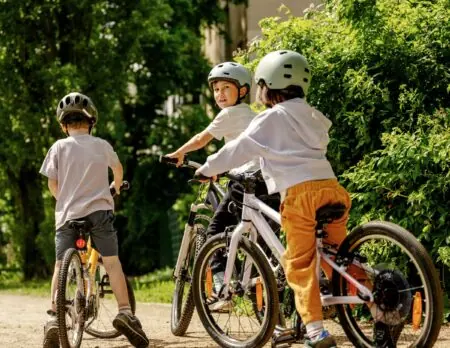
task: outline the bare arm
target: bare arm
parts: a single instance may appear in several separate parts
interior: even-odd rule
[[[114,178],[114,185],[116,190],[116,194],[120,194],[120,188],[122,184],[123,180],[123,167],[120,161],[118,161],[116,165],[112,167],[113,174]]]
[[[58,181],[53,179],[48,178],[48,187],[51,193],[56,200],[58,199],[58,193],[59,195],[58,188]]]
[[[167,155],[167,157],[173,158],[177,158],[178,160],[177,166],[180,166],[182,164],[185,154],[205,147],[213,138],[213,137],[206,129],[201,132],[192,137],[192,138],[177,150],[174,152]]]

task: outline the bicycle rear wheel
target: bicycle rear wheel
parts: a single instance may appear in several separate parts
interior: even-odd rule
[[[206,226],[200,223],[194,224],[195,232],[194,237],[190,243],[188,252],[185,259],[185,262],[181,269],[180,275],[175,280],[175,287],[172,299],[171,316],[171,331],[176,336],[180,336],[184,335],[191,321],[194,312],[195,306],[193,298],[191,283],[194,264],[198,254],[206,239]],[[208,221],[206,216],[204,217],[197,217],[196,221],[204,220]]]
[[[356,228],[344,241],[339,249],[336,259],[351,262],[347,272],[372,291],[374,296],[374,303],[347,305],[337,305],[339,320],[350,341],[357,347],[431,347],[437,339],[441,324],[443,307],[441,290],[438,277],[433,264],[425,249],[410,232],[392,223],[378,221],[365,224]],[[333,271],[333,293],[337,296],[358,295],[357,289],[337,272]]]
[[[99,338],[111,339],[122,335],[113,327],[112,322],[117,314],[117,303],[110,284],[109,277],[104,267],[103,263],[99,260],[97,267],[94,282],[95,280],[95,289],[94,294],[88,303],[88,317],[85,331],[92,336]],[[136,302],[133,288],[129,280],[125,277],[126,284],[128,293],[128,297],[132,313],[135,314],[136,308]]]
[[[83,334],[85,318],[85,292],[83,274],[80,256],[76,249],[71,248],[66,251],[62,263],[59,273],[57,297],[56,299],[57,307],[57,317],[59,328],[59,336],[62,348],[78,348],[81,344]]]
[[[200,251],[194,267],[192,286],[195,305],[202,324],[213,339],[222,347],[241,348],[250,348],[262,347],[270,338],[278,319],[278,298],[277,287],[273,272],[266,258],[258,246],[243,237],[238,245],[235,268],[230,283],[230,291],[222,300],[226,305],[216,311],[215,304],[211,305],[210,300],[213,295],[218,296],[212,289],[212,283],[211,264],[217,252],[227,256],[228,240],[225,234],[220,234],[208,240]],[[249,283],[244,285],[242,276],[246,270],[244,265],[249,265],[251,276]],[[246,264],[246,259],[252,262]],[[257,312],[253,308],[258,308]]]

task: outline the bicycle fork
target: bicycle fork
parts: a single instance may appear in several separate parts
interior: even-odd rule
[[[194,225],[196,214],[197,216],[198,205],[192,203],[189,216],[188,221],[185,225],[181,245],[173,275],[174,278],[178,278],[180,276],[181,270],[184,265],[186,260],[185,260],[189,250],[190,242],[192,240],[194,229]]]

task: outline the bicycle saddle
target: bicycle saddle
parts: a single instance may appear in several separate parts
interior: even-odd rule
[[[320,224],[329,223],[340,218],[345,214],[346,208],[344,204],[340,203],[336,203],[332,204],[328,204],[321,207],[316,211],[316,221]]]
[[[72,220],[70,221],[69,222],[69,227],[76,230],[82,230],[86,231],[92,227],[90,226],[92,226],[90,222],[86,220]]]

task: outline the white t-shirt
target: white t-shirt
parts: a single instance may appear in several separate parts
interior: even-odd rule
[[[212,136],[218,140],[224,139],[225,143],[237,138],[248,126],[256,115],[246,103],[242,103],[237,105],[225,108],[219,112],[219,113],[209,125],[206,129]]]
[[[242,103],[237,105],[228,107],[220,111],[220,112],[208,126],[206,129],[212,136],[218,140],[224,139],[225,143],[235,139],[247,128],[256,115],[255,111],[252,111],[248,104]],[[237,168],[233,169],[232,173],[236,174],[248,171],[254,171],[259,169],[258,160],[254,161],[250,161]]]
[[[96,211],[105,210],[114,210],[114,202],[109,189],[108,174],[108,167],[113,167],[117,165],[119,160],[111,145],[106,140],[86,134],[72,136],[56,141],[49,150],[39,172],[51,179],[58,181],[58,196],[55,209],[55,224],[57,229],[65,224],[69,220],[84,217]]]

